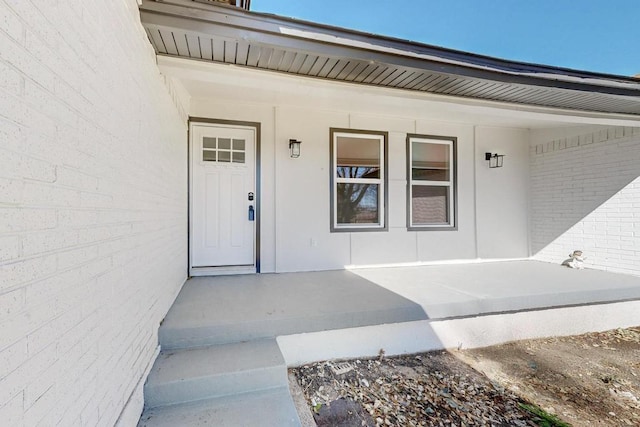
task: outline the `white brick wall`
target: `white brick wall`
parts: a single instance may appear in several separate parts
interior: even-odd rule
[[[136,0],[67,0],[63,2],[31,0],[0,0],[0,426],[111,426],[116,424],[127,402],[131,401],[122,424],[134,424],[141,408],[140,382],[156,351],[158,326],[187,275],[186,118],[157,70],[155,58],[139,20]]]
[[[612,127],[536,144],[531,147],[531,220],[532,248],[535,258],[560,264],[575,249],[583,250],[586,257],[586,267],[640,275],[640,128]]]

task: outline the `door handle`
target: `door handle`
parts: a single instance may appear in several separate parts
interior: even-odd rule
[[[250,205],[249,207],[248,214],[248,220],[250,221],[254,221],[255,219],[255,210],[253,206],[254,205]]]

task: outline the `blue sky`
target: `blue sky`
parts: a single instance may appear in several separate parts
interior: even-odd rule
[[[270,13],[406,39],[449,48],[507,59],[627,76],[640,74],[640,0],[417,0],[413,1],[383,0],[251,0],[251,10]]]

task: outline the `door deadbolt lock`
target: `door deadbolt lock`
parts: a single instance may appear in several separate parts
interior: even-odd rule
[[[254,199],[254,194],[253,192],[249,192],[248,195],[248,199],[249,201],[253,201]]]

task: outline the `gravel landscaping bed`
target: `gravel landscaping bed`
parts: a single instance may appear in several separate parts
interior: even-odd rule
[[[417,355],[342,362],[322,362],[295,369],[294,373],[311,407],[318,426],[436,426],[490,425],[529,426],[530,415],[519,407],[520,400],[516,395],[493,383],[445,351]]]
[[[379,358],[314,363],[291,370],[301,388],[317,425],[337,427],[386,426],[540,426],[640,425],[640,327],[570,337],[523,341],[480,349],[449,352],[443,351],[396,357],[385,357],[382,350]]]

